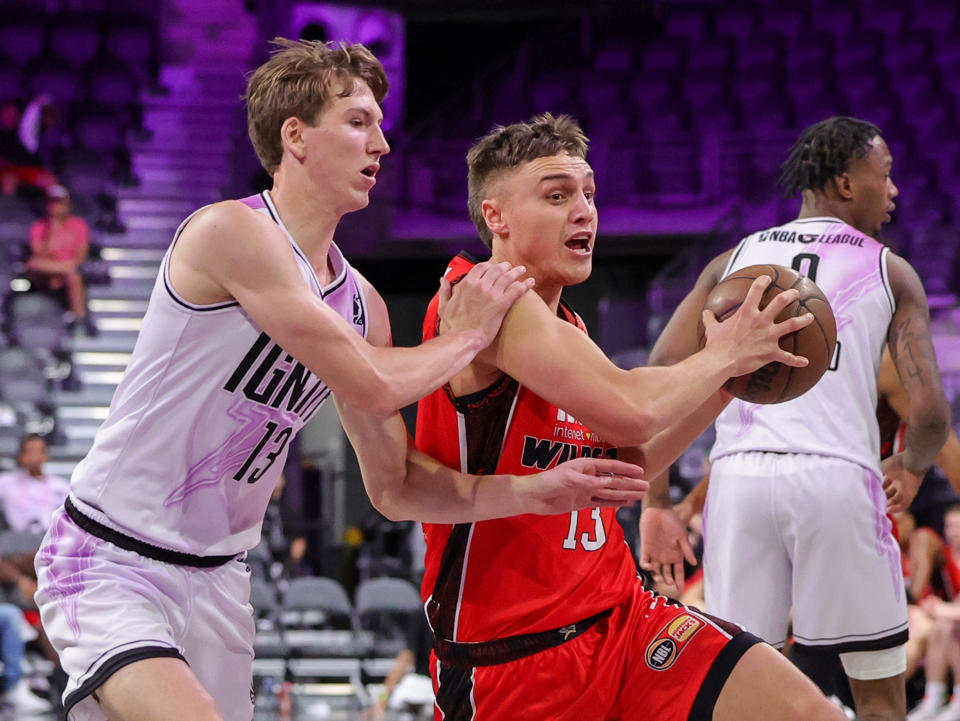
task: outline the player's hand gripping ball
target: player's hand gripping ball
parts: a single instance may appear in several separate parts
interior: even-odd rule
[[[810,311],[814,316],[814,322],[800,330],[780,337],[780,346],[785,350],[808,359],[809,363],[806,367],[796,368],[773,362],[749,374],[729,379],[723,387],[731,394],[747,402],[762,404],[778,403],[796,398],[814,386],[830,366],[836,343],[836,321],[829,302],[814,282],[789,268],[773,264],[749,266],[733,273],[720,281],[710,293],[704,307],[712,311],[721,322],[735,313],[742,303],[754,279],[763,274],[771,276],[773,280],[762,296],[759,307],[763,309],[772,298],[787,289],[796,288],[800,293],[799,299],[786,307],[776,318],[776,323]],[[699,335],[701,349],[705,342],[704,328],[700,322]]]

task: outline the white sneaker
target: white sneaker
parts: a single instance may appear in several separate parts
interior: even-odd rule
[[[29,715],[47,713],[52,711],[52,705],[47,701],[33,694],[25,680],[21,679],[15,687],[7,691],[3,697],[5,701],[13,706],[18,712]]]
[[[949,703],[941,709],[934,718],[934,721],[960,721],[960,698],[956,697],[951,697]]]
[[[934,717],[945,707],[941,699],[924,696],[920,702],[906,717],[907,721],[933,721]]]

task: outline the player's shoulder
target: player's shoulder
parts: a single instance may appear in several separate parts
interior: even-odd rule
[[[238,200],[224,200],[200,208],[189,218],[183,230],[183,235],[192,234],[203,234],[209,232],[238,231],[257,230],[255,231],[272,230],[279,233],[279,229],[269,217]]]

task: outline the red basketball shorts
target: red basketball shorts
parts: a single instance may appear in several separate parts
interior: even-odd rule
[[[437,698],[434,719],[446,721],[503,721],[539,719],[579,721],[710,721],[718,695],[731,671],[747,649],[760,640],[736,626],[646,591],[638,578],[632,596],[582,634],[562,644],[507,663],[474,667],[444,664],[431,655],[431,673]]]

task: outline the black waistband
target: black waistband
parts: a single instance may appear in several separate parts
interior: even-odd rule
[[[504,664],[562,644],[581,635],[598,622],[611,614],[609,609],[579,621],[559,628],[536,633],[520,635],[484,642],[470,643],[455,642],[443,639],[434,634],[434,647],[437,657],[441,663],[462,667],[477,667]]]
[[[64,509],[73,522],[85,531],[122,549],[130,551],[151,559],[171,564],[202,568],[209,568],[221,566],[236,558],[237,554],[218,556],[201,556],[165,549],[125,535],[98,522],[82,513],[68,497],[64,503]]]

